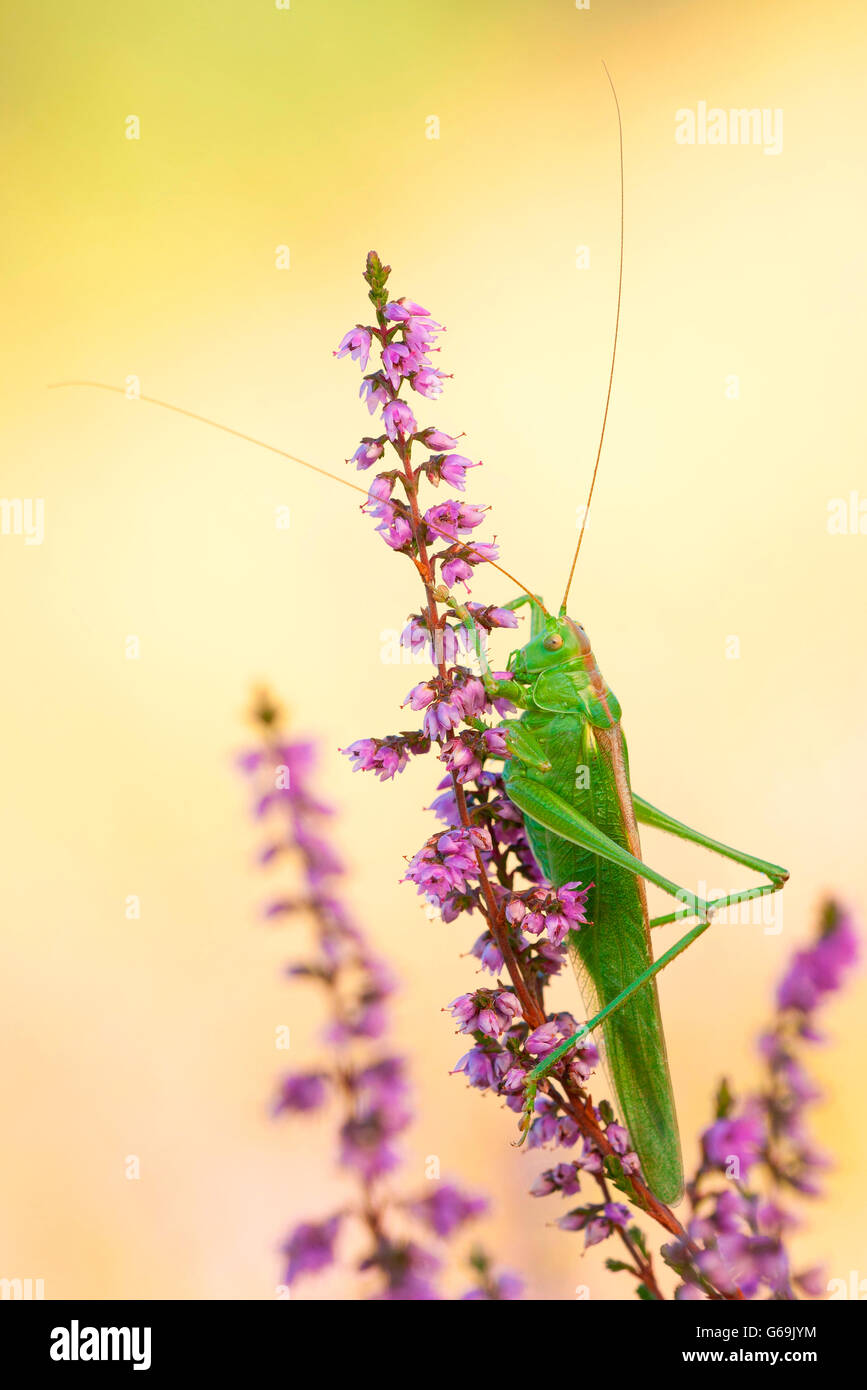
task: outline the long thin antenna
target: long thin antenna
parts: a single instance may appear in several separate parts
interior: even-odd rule
[[[561,616],[565,614],[567,601],[586,526],[596,481],[605,433],[611,397],[619,330],[622,292],[624,244],[624,177],[622,121],[618,97],[609,71],[603,59],[602,64],[613,95],[617,113],[619,146],[620,186],[620,250],[616,315],[609,377],[600,437],[588,495],[579,535],[570,570],[560,610]]]
[[[368,491],[346,479],[330,472],[264,441],[180,406],[150,396],[140,395],[136,399],[155,405],[207,425],[295,462],[300,465],[323,476],[327,477],[367,497]],[[106,383],[86,380],[82,381],[66,381],[49,384],[49,390],[64,387],[92,387],[126,395],[125,388]]]
[[[139,395],[137,399],[173,412],[214,428],[294,462],[307,469],[332,480],[368,498],[369,491],[344,478],[262,440],[185,408],[147,395]],[[487,557],[464,539],[445,530],[440,524],[435,527],[437,534],[449,541],[460,545],[512,581],[526,594],[539,603],[539,599],[510,572]],[[112,392],[126,396],[125,388],[111,384],[87,380],[50,383],[48,389],[56,389],[64,387],[91,387]],[[546,612],[544,605],[538,604]]]

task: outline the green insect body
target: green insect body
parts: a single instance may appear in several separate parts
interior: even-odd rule
[[[569,952],[590,1018],[578,1034],[553,1051],[530,1073],[527,1100],[531,1108],[538,1084],[579,1039],[601,1026],[608,1066],[621,1113],[650,1188],[663,1202],[675,1202],[682,1193],[683,1175],[675,1105],[655,980],[656,974],[708,929],[714,910],[777,890],[789,876],[781,867],[729,847],[657,810],[632,791],[619,703],[601,675],[584,628],[563,614],[554,619],[537,599],[521,598],[506,606],[532,605],[531,640],[509,658],[509,679],[495,679],[489,671],[472,618],[466,608],[448,594],[451,607],[475,636],[485,686],[491,698],[510,698],[522,711],[518,719],[506,722],[507,757],[503,774],[507,795],[523,816],[527,836],[542,872],[555,888],[576,880],[588,888],[589,924],[569,934]],[[706,903],[642,861],[638,829],[639,820],[703,846],[764,875],[767,882]],[[698,923],[655,962],[651,944],[652,927],[696,917]],[[678,899],[679,909],[652,921],[648,916],[645,879]]]
[[[519,722],[539,744],[552,768],[546,773],[513,757],[505,765],[504,778],[508,796],[525,807],[525,830],[543,874],[555,887],[574,880],[589,886],[587,928],[569,933],[569,951],[589,1017],[608,1004],[653,963],[644,882],[631,872],[557,834],[528,813],[535,796],[551,804],[549,794],[562,799],[625,850],[641,858],[636,817],[624,817],[618,786],[629,786],[628,755],[620,726],[620,705],[602,678],[582,629],[572,624],[582,652],[546,651],[538,633],[510,664],[515,679],[527,687],[528,705]],[[605,1054],[622,1115],[651,1189],[665,1202],[675,1202],[682,1193],[683,1177],[675,1106],[655,981],[651,981],[603,1024]]]

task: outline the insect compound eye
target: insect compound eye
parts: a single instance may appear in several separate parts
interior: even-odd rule
[[[550,633],[543,641],[544,648],[550,651],[554,651],[560,649],[563,645],[563,639],[561,635],[557,633]]]

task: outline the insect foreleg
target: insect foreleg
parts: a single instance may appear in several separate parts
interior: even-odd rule
[[[449,605],[473,639],[482,679],[486,693],[490,699],[506,699],[521,708],[526,708],[528,704],[527,693],[517,681],[500,679],[493,676],[483,649],[479,628],[468,609],[442,585],[433,594],[438,600]],[[532,602],[528,595],[523,599],[514,600],[506,607],[513,607],[522,602]]]
[[[538,607],[543,607],[541,596],[532,597],[528,594],[522,594],[516,598],[499,606],[514,611],[520,607],[527,604],[534,604]]]
[[[504,720],[498,727],[504,734],[508,752],[506,756],[515,758],[520,762],[544,774],[552,771],[552,765],[546,751],[532,733],[519,720]]]

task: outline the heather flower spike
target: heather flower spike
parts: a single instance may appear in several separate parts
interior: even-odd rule
[[[852,917],[831,900],[822,907],[816,940],[796,953],[777,989],[777,1013],[758,1040],[758,1052],[765,1072],[762,1084],[739,1099],[723,1081],[716,1095],[715,1118],[702,1135],[702,1160],[686,1189],[691,1215],[686,1224],[686,1238],[664,1247],[664,1258],[683,1279],[675,1294],[679,1298],[706,1298],[713,1286],[750,1298],[790,1299],[823,1293],[814,1270],[795,1269],[785,1241],[802,1222],[790,1200],[820,1195],[820,1176],[828,1161],[816,1150],[807,1130],[805,1112],[821,1095],[805,1070],[804,1059],[819,1037],[815,1024],[815,1011],[840,989],[859,952]]]
[[[340,890],[346,872],[324,829],[333,812],[320,798],[316,786],[316,749],[311,742],[286,736],[281,707],[265,692],[258,694],[253,711],[258,743],[238,760],[251,782],[255,815],[268,825],[269,841],[264,861],[291,870],[291,891],[268,903],[265,916],[300,915],[311,925],[311,950],[287,966],[287,975],[319,985],[326,1008],[322,1049],[314,1064],[280,1077],[271,1113],[291,1121],[328,1109],[335,1119],[335,1164],[354,1180],[356,1198],[325,1217],[303,1221],[290,1232],[282,1246],[287,1286],[328,1269],[343,1268],[354,1249],[352,1274],[364,1296],[376,1299],[426,1301],[441,1298],[450,1245],[488,1209],[487,1199],[447,1181],[428,1182],[427,1191],[404,1194],[394,1187],[405,1162],[401,1141],[413,1119],[407,1062],[389,1046],[389,1001],[396,987],[390,973],[357,925]],[[392,777],[401,758],[422,750],[410,736],[392,741],[366,741],[352,753],[359,765]],[[466,1297],[516,1297],[520,1282],[509,1274],[491,1275],[481,1294],[476,1281]],[[475,1250],[470,1261],[475,1282],[479,1257]],[[497,1016],[510,1017],[505,1001]]]

